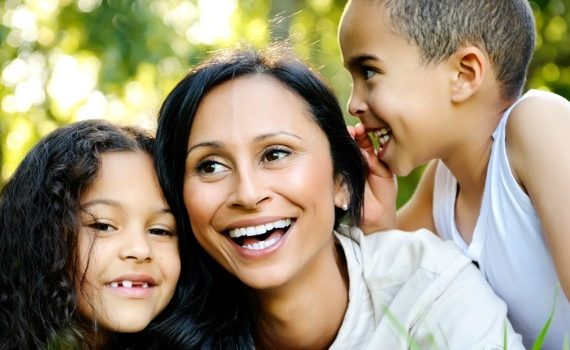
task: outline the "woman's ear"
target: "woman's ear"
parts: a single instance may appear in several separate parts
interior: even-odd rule
[[[348,188],[344,180],[340,177],[335,181],[335,185],[334,202],[335,206],[345,211],[349,209],[348,208],[350,203],[350,198]]]
[[[451,100],[455,103],[459,103],[468,99],[476,93],[482,85],[486,76],[488,70],[490,66],[487,57],[482,50],[474,46],[467,46],[457,50],[455,54],[450,57],[453,72],[451,84]]]

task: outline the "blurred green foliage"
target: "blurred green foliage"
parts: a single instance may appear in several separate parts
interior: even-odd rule
[[[101,117],[124,123],[134,123],[155,127],[155,118],[162,99],[187,70],[214,50],[241,42],[262,46],[278,39],[288,38],[301,57],[306,59],[328,79],[344,106],[350,94],[350,78],[342,67],[336,36],[338,22],[346,0],[48,0],[3,0],[0,4],[0,102],[0,184],[8,178],[24,155],[39,138],[58,126],[74,120],[92,117]],[[570,37],[568,33],[570,0],[533,0],[532,4],[538,26],[538,44],[530,70],[527,88],[549,89],[570,99]],[[409,198],[421,173],[421,169],[400,180],[399,206]],[[347,123],[355,123],[354,119],[347,115]]]

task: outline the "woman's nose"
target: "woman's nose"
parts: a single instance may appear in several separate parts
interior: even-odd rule
[[[241,169],[239,173],[236,177],[234,194],[231,195],[230,204],[234,207],[242,207],[246,209],[254,209],[262,202],[269,198],[268,191],[264,184],[263,178],[256,173],[261,170],[251,169]]]

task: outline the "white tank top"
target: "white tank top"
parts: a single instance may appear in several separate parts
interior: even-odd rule
[[[434,185],[433,213],[436,230],[443,239],[452,240],[472,259],[477,262],[481,271],[496,293],[505,300],[509,309],[509,317],[515,330],[523,336],[525,346],[530,349],[546,322],[554,306],[554,316],[543,349],[562,349],[564,336],[570,333],[570,304],[561,289],[554,265],[544,238],[540,220],[528,196],[517,183],[509,165],[505,136],[507,120],[513,107],[523,99],[542,94],[553,94],[541,91],[531,90],[505,112],[493,135],[493,142],[480,211],[473,234],[472,242],[468,244],[463,240],[455,225],[455,202],[457,194],[457,181],[441,160],[437,166]]]

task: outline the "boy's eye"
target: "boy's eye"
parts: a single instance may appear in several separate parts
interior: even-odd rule
[[[269,149],[264,153],[262,157],[263,158],[262,160],[271,162],[282,158],[287,156],[292,153],[291,152],[290,150],[283,148],[273,148]]]
[[[367,80],[371,78],[375,75],[376,75],[376,71],[368,67],[363,67],[362,69],[362,73],[365,80]]]

